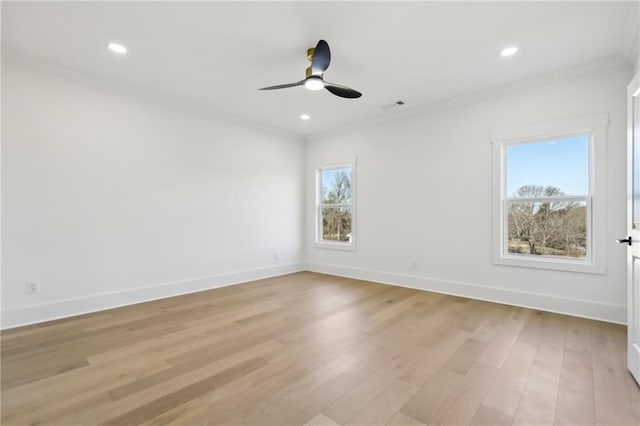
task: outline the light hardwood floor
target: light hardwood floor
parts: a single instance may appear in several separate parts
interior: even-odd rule
[[[2,333],[2,425],[256,424],[339,425],[377,424],[404,425],[438,424],[535,425],[565,424],[640,425],[640,390],[626,370],[626,330],[623,326],[373,283],[305,272],[10,330]]]

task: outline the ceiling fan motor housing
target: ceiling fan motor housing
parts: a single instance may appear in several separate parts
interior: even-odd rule
[[[306,68],[305,76],[306,78],[310,78],[313,74],[311,66]],[[323,73],[319,75],[316,75],[321,78],[322,78]]]
[[[329,66],[331,59],[331,55],[329,46],[325,40],[319,40],[317,46],[307,49],[307,59],[311,62],[311,66],[306,68],[305,73],[305,79],[297,82],[261,88],[260,90],[272,90],[298,86],[303,85],[309,90],[315,91],[325,89],[337,96],[345,98],[357,98],[363,95],[360,92],[345,86],[327,82],[324,79],[324,73]]]

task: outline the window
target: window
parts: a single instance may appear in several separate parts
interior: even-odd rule
[[[558,122],[552,124],[509,131],[493,136],[495,168],[494,181],[494,224],[496,239],[493,263],[510,265],[583,272],[606,273],[603,242],[604,224],[602,220],[606,206],[604,188],[606,158],[605,129],[609,118],[605,115]]]
[[[317,246],[354,250],[354,184],[353,167],[348,165],[317,169],[316,210],[316,242]]]

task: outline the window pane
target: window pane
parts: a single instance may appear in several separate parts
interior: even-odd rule
[[[587,248],[586,201],[574,202],[523,202],[513,201],[508,203],[508,252],[526,255],[559,256],[578,258],[585,258],[587,254]]]
[[[529,197],[575,195],[587,195],[589,191],[588,183],[589,177],[589,135],[581,135],[536,142],[510,145],[506,145],[506,183],[507,197]]]
[[[347,167],[343,168],[321,170],[322,200],[322,204],[351,204],[352,196],[352,178],[351,167]]]
[[[343,207],[324,207],[321,209],[322,219],[322,240],[333,241],[339,241],[350,242],[352,234],[351,226],[352,222],[351,208]]]

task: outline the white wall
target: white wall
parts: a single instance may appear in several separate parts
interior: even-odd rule
[[[635,0],[635,8],[631,9],[632,15],[628,18],[635,20],[631,26],[627,27],[631,29],[630,38],[631,38],[630,45],[630,59],[632,63],[634,71],[633,72],[634,75],[640,72],[640,0]]]
[[[634,75],[640,72],[640,23],[636,27],[637,34],[636,35],[636,40],[635,44],[636,56],[634,71]],[[637,15],[637,21],[635,22],[640,22],[640,1],[637,1],[636,9]]]
[[[625,159],[626,155],[626,87],[632,75],[627,67],[617,66],[533,87],[502,91],[502,95],[471,100],[465,105],[433,109],[385,123],[373,123],[367,128],[313,137],[306,144],[306,256],[308,269],[342,275],[533,307],[622,323],[626,321],[626,292],[625,249],[614,242],[614,238],[625,235],[626,197]],[[608,203],[606,236],[608,268],[606,276],[492,265],[491,193],[492,153],[490,139],[492,131],[523,125],[603,112],[609,113],[607,175]],[[314,170],[319,167],[349,161],[357,156],[357,251],[349,252],[313,247],[314,195]],[[417,259],[418,268],[412,268],[412,259]]]
[[[303,144],[295,137],[257,128],[250,128],[121,93],[85,79],[73,79],[32,66],[4,61],[2,69],[2,239],[2,327],[7,327],[300,270],[302,211]],[[24,281],[40,280],[39,295],[25,295]]]
[[[634,46],[632,56],[633,61],[634,59],[634,67],[633,74],[635,75],[640,72],[640,25],[638,25],[638,29],[633,46]],[[639,3],[637,17],[638,22],[640,22],[640,1]]]
[[[533,87],[498,91],[487,97],[372,124],[366,128],[318,136],[302,144],[298,138],[262,128],[254,128],[146,99],[142,94],[126,94],[98,82],[65,76],[63,71],[4,61],[2,69],[2,328],[300,270],[308,269],[620,322],[626,321],[625,250],[613,241],[625,233],[625,90],[631,74],[628,68],[614,67]],[[498,266],[491,264],[491,132],[503,128],[602,112],[610,113],[608,149],[607,275],[592,275]],[[313,248],[314,170],[318,167],[349,161],[358,156],[358,239],[356,252]],[[23,281],[40,280],[40,295],[25,295]],[[301,266],[301,252],[307,261]]]

